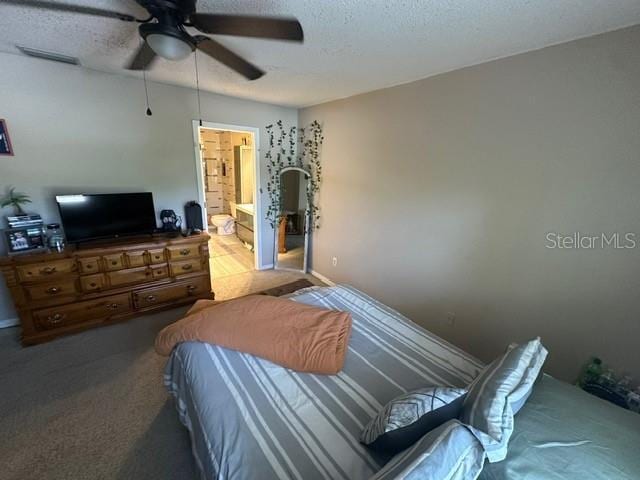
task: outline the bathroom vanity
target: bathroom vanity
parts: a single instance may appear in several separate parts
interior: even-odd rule
[[[244,242],[254,247],[254,204],[236,204],[235,208],[236,212],[236,230],[238,238]]]

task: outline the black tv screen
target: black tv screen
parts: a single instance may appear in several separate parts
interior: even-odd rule
[[[152,234],[156,227],[155,211],[151,192],[139,193],[97,194],[65,195],[56,196],[63,228],[68,242],[73,243],[96,239],[100,239],[139,234]]]

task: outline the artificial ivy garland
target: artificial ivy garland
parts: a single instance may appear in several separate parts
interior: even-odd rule
[[[320,123],[314,120],[307,128],[299,128],[292,126],[288,131],[283,127],[283,123],[280,119],[275,125],[271,124],[265,127],[269,140],[269,148],[265,155],[267,162],[267,169],[269,177],[267,184],[267,191],[271,200],[265,216],[274,230],[279,225],[283,208],[283,200],[280,194],[280,174],[283,168],[290,167],[297,167],[303,169],[309,176],[306,193],[307,199],[309,220],[305,234],[319,228],[319,208],[316,203],[316,194],[320,187],[322,168],[320,162],[320,149],[324,139]],[[298,150],[296,153],[296,142],[298,142]]]

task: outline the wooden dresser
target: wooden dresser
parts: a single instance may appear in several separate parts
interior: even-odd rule
[[[155,236],[142,239],[96,244],[88,248],[68,249],[62,253],[42,253],[0,258],[0,270],[4,276],[17,309],[22,327],[22,342],[26,345],[47,341],[58,336],[126,319],[146,312],[169,308],[192,302],[201,298],[213,299],[209,269],[208,234],[171,238]]]

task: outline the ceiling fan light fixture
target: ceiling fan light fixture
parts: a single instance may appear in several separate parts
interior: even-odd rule
[[[146,41],[156,54],[166,59],[175,61],[184,59],[192,53],[193,49],[192,45],[181,39],[173,36],[162,33],[153,33],[146,36]]]
[[[195,49],[195,43],[189,34],[176,25],[164,23],[150,23],[140,25],[139,30],[141,35],[147,43],[150,48],[159,56],[172,61],[181,60],[189,56]]]

